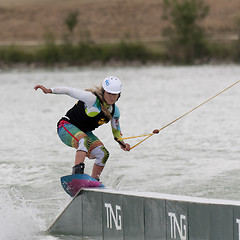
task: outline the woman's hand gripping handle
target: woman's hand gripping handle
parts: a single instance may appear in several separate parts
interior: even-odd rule
[[[130,145],[127,143],[125,143],[121,141],[116,137],[113,139],[118,142],[121,147],[124,151],[130,151]]]

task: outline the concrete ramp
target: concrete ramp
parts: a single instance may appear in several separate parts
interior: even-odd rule
[[[87,237],[99,240],[165,240],[177,239],[182,240],[240,240],[240,201],[233,201],[209,199],[170,195],[151,193],[136,193],[124,191],[118,191],[106,189],[83,189],[79,193],[70,203],[51,226],[47,230],[54,234],[75,235],[82,239]]]

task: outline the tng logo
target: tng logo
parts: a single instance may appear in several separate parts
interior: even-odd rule
[[[115,207],[115,213],[114,211],[111,204],[109,203],[105,203],[106,212],[107,218],[107,228],[111,228],[112,230],[113,225],[113,221],[116,229],[117,230],[122,230],[122,224],[121,211],[121,207],[117,205]]]
[[[169,212],[168,215],[170,218],[170,220],[171,238],[176,239],[177,237],[177,231],[179,235],[181,240],[186,240],[187,238],[187,231],[186,220],[186,216],[184,215],[180,215],[180,223],[179,223],[175,213],[173,213]]]

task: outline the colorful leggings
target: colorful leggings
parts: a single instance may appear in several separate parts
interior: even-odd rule
[[[100,166],[104,166],[106,162],[109,157],[109,153],[107,149],[106,149],[101,141],[91,132],[87,132],[85,133],[78,128],[74,125],[63,119],[61,119],[58,123],[57,128],[57,132],[60,138],[63,143],[70,147],[76,148],[78,150],[87,152],[87,157],[92,158],[96,158],[95,163],[95,164]]]

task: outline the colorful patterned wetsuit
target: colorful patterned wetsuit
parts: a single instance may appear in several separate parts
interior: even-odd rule
[[[52,88],[52,93],[59,94],[66,94],[78,100],[78,101],[66,114],[58,123],[57,131],[59,136],[63,143],[78,150],[87,152],[87,156],[90,158],[96,158],[95,163],[100,166],[104,166],[109,156],[109,152],[104,146],[103,144],[92,132],[94,129],[109,121],[108,119],[101,110],[100,99],[95,95],[88,91],[84,91],[66,87],[59,87],[55,88]],[[120,113],[118,107],[114,104],[115,105],[106,106],[111,114],[112,116],[111,123],[113,136],[118,138],[121,137],[121,132],[119,122]]]

